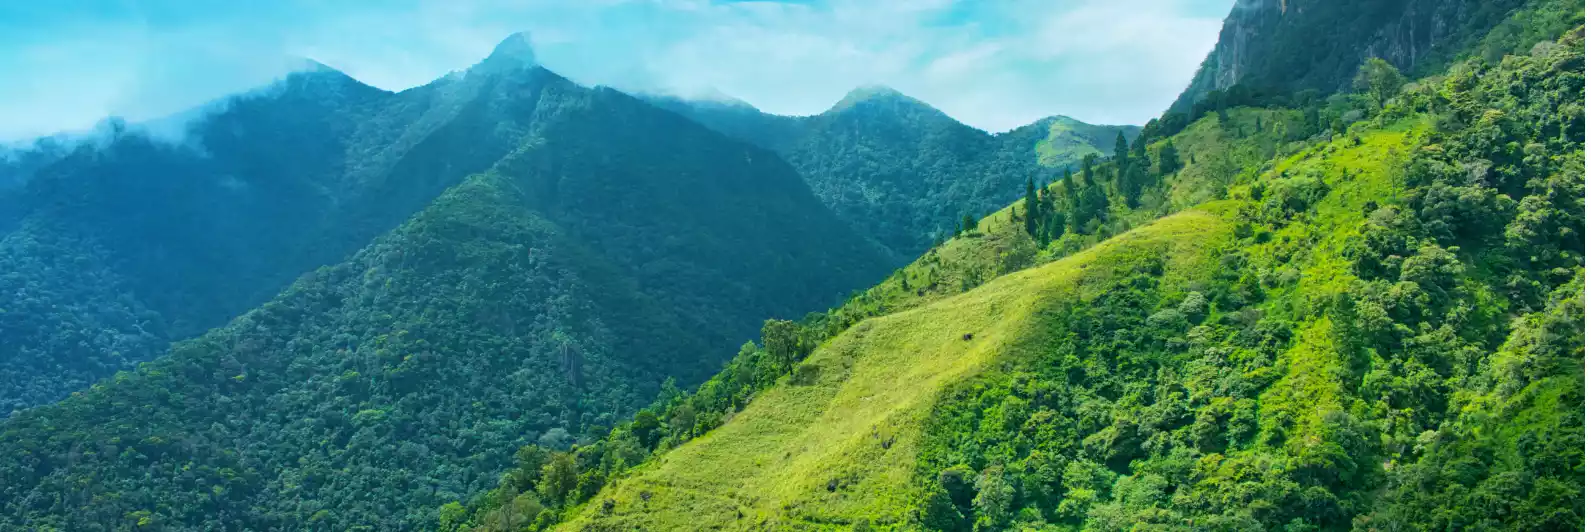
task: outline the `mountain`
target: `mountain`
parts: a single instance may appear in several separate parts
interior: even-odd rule
[[[1411,83],[1389,61],[1365,60],[1355,73],[1369,82],[1326,98],[1287,98],[1265,106],[1235,105],[1203,112],[1173,131],[1146,127],[1144,138],[995,212],[843,305],[797,323],[771,324],[720,373],[693,392],[666,395],[598,441],[565,450],[528,445],[496,490],[442,507],[442,530],[886,529],[1545,530],[1576,529],[1584,524],[1585,121],[1583,8],[1548,0],[1530,2],[1463,39],[1527,52],[1492,58],[1475,46]],[[1538,34],[1568,24],[1545,41]]]
[[[1521,54],[1529,51],[1508,46],[1517,42],[1527,47],[1537,42],[1553,39],[1564,30],[1563,19],[1573,16],[1573,5],[1548,11],[1532,10],[1527,13],[1542,20],[1510,20],[1526,0],[1364,0],[1346,1],[1282,0],[1240,0],[1225,20],[1218,43],[1203,62],[1185,92],[1173,103],[1172,110],[1185,111],[1211,91],[1228,89],[1241,84],[1260,89],[1290,91],[1314,89],[1328,94],[1347,87],[1363,60],[1373,57],[1385,60],[1403,70],[1434,74],[1456,54],[1467,51],[1494,61],[1506,53]],[[1531,32],[1521,39],[1486,37],[1495,27],[1502,33]]]
[[[965,215],[980,216],[1008,203],[1032,177],[1050,181],[1064,167],[1077,165],[1082,156],[1112,150],[1118,132],[1130,140],[1137,136],[1137,126],[1094,126],[1064,117],[1049,118],[1007,133],[993,135],[961,123],[929,105],[887,87],[871,86],[853,90],[825,112],[805,117],[768,115],[741,101],[723,98],[695,100],[655,95],[642,96],[658,106],[681,113],[713,129],[778,152],[795,166],[820,199],[843,219],[896,254],[902,262],[923,252],[938,238],[946,237]]]
[[[125,369],[58,402],[23,410],[1,423],[0,528],[87,530],[158,526],[164,529],[419,529],[433,523],[440,504],[491,488],[517,447],[533,441],[564,446],[647,404],[672,379],[691,384],[707,378],[767,317],[801,315],[888,273],[890,265],[880,250],[825,209],[790,166],[773,153],[727,137],[614,90],[581,87],[533,64],[515,36],[478,67],[399,94],[377,91],[330,72],[307,73],[260,97],[241,99],[195,126],[204,150],[166,145],[130,130],[96,151],[86,146],[28,179],[25,217],[4,239],[3,327],[9,379],[44,388],[43,401],[72,390],[70,385]],[[217,320],[222,326],[188,339],[187,335]]]
[[[92,140],[61,148],[57,143],[13,156],[9,174],[29,176],[23,184],[0,193],[0,204],[15,203],[0,223],[0,335],[13,340],[0,345],[0,413],[54,401],[96,380],[158,355],[170,341],[191,337],[266,301],[303,272],[341,260],[395,226],[467,175],[483,171],[523,143],[533,124],[558,110],[540,99],[572,90],[569,82],[537,66],[523,36],[514,36],[476,67],[396,95],[369,87],[324,66],[315,66],[264,89],[216,103],[194,113],[184,140],[174,143],[136,126],[112,126]],[[821,306],[867,277],[865,269],[806,297],[805,306],[778,307],[778,312],[797,312]],[[858,264],[877,254],[858,250]],[[713,333],[734,336],[733,327]],[[729,287],[746,279],[728,278]]]

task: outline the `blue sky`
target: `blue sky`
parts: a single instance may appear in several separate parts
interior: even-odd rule
[[[1000,132],[1057,113],[1096,123],[1143,123],[1172,102],[1212,45],[1232,0],[871,0],[744,1],[704,0],[279,0],[264,2],[177,0],[0,1],[0,141],[86,128],[110,114],[137,121],[164,115],[271,82],[309,57],[391,91],[413,87],[477,62],[508,34],[527,30],[544,65],[581,83],[690,95],[729,94],[776,114],[820,113],[857,85],[884,84],[933,104],[961,121]]]

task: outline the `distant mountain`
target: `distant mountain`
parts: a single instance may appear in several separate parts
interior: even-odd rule
[[[799,316],[883,276],[891,268],[882,251],[832,215],[781,158],[615,91],[581,87],[527,61],[529,51],[514,36],[478,67],[405,93],[386,94],[331,72],[297,75],[266,96],[239,100],[195,126],[203,153],[162,144],[134,134],[117,137],[102,151],[85,147],[39,172],[26,184],[27,214],[0,246],[0,331],[5,339],[5,396],[13,407],[47,401],[161,352],[165,344],[242,313],[224,327],[174,345],[170,353],[55,404],[25,410],[0,425],[0,447],[12,451],[0,468],[0,528],[117,529],[153,521],[169,529],[418,529],[433,522],[440,503],[490,488],[518,445],[537,440],[565,444],[655,398],[666,378],[699,383],[769,316]]]
[[[1076,165],[1084,155],[1111,151],[1118,131],[1131,141],[1140,129],[1135,126],[1094,126],[1064,117],[1049,118],[1011,132],[993,135],[961,123],[931,106],[887,87],[872,86],[855,89],[822,114],[801,117],[764,114],[744,102],[720,99],[691,100],[657,95],[642,96],[652,104],[686,115],[720,132],[772,149],[792,163],[823,202],[863,233],[886,246],[903,261],[924,251],[937,239],[949,235],[963,215],[981,216],[1020,196],[1027,179],[1052,180],[1064,167]]]
[[[182,143],[143,134],[138,125],[109,127],[96,138],[70,146],[48,143],[7,156],[0,195],[0,293],[0,373],[0,414],[53,400],[161,352],[167,342],[192,336],[262,303],[305,271],[340,260],[413,214],[466,175],[483,171],[523,143],[534,124],[563,111],[542,98],[575,90],[573,84],[538,66],[523,36],[513,36],[478,66],[396,95],[372,88],[322,65],[292,75],[276,85],[208,106],[193,117]],[[822,285],[821,292],[788,296],[801,304],[756,307],[753,319],[706,304],[702,320],[731,315],[748,319],[738,327],[718,327],[712,334],[737,338],[766,313],[796,313],[821,306],[866,279],[866,268]],[[723,284],[732,287],[748,279],[727,276]],[[877,254],[866,250],[857,257],[864,262]],[[738,304],[748,299],[739,293],[728,299]]]

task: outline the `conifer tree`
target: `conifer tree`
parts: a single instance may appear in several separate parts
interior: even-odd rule
[[[1180,167],[1180,159],[1174,143],[1168,139],[1159,152],[1159,158],[1158,173],[1161,175],[1167,175],[1175,173]]]
[[[1030,177],[1026,184],[1026,189],[1024,199],[1024,226],[1027,233],[1031,236],[1037,236],[1038,223],[1041,217],[1041,213],[1039,207],[1039,200],[1036,192],[1034,180]]]
[[[1114,160],[1117,172],[1118,178],[1125,173],[1129,162],[1129,146],[1122,131],[1118,131],[1114,147]]]

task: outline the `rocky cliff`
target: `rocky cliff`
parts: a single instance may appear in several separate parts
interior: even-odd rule
[[[1475,33],[1468,28],[1492,26],[1526,1],[1513,0],[1239,0],[1223,24],[1218,43],[1205,60],[1184,92],[1173,105],[1173,109],[1188,109],[1209,91],[1229,88],[1240,83],[1256,88],[1313,89],[1329,92],[1348,84],[1356,68],[1368,57],[1380,57],[1407,71],[1459,49],[1474,40]]]

